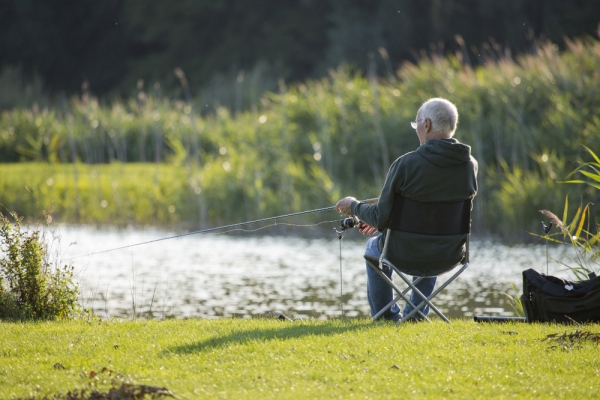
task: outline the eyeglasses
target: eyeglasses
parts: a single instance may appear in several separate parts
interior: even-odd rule
[[[420,118],[422,119],[418,119],[410,123],[412,128],[414,129],[418,129],[417,128],[419,122],[424,120],[424,118]]]

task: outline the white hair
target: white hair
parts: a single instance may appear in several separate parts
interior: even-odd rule
[[[451,138],[454,134],[458,121],[458,112],[456,106],[451,102],[442,98],[432,98],[423,103],[417,114],[419,118],[429,118],[432,123],[432,130],[440,133],[449,135]]]

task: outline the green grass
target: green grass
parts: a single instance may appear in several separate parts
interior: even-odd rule
[[[392,324],[362,320],[300,321],[286,322],[269,319],[231,319],[213,320],[191,319],[184,320],[40,322],[34,323],[0,323],[0,386],[3,398],[41,398],[87,388],[106,391],[113,385],[117,387],[126,383],[168,388],[177,398],[400,398],[407,396],[423,398],[485,398],[490,397],[589,398],[600,396],[598,349],[598,334],[571,341],[548,339],[548,335],[582,331],[599,333],[600,325],[595,324],[576,327],[547,324],[480,324],[467,320],[456,320],[450,325],[437,320],[433,323],[408,324],[398,327]]]
[[[138,164],[79,165],[28,163],[0,164],[3,177],[0,181],[0,201],[6,208],[27,217],[31,220],[33,216],[40,216],[42,210],[49,210],[56,222],[74,222],[90,224],[111,223],[117,225],[137,224],[141,225],[154,223],[164,225],[168,225],[183,219],[182,215],[193,215],[199,211],[193,207],[197,202],[197,198],[188,184],[189,176],[183,167],[168,165]]]
[[[333,205],[339,197],[338,193],[328,194],[324,184],[315,183],[315,188],[304,182],[304,197],[274,205],[277,195],[286,197],[279,192],[269,189],[260,190],[252,184],[231,177],[227,178],[206,173],[201,174],[196,170],[179,165],[146,163],[72,164],[22,163],[0,164],[0,212],[15,211],[30,222],[40,220],[44,210],[51,212],[54,222],[67,223],[126,225],[196,228],[202,224],[222,225],[228,223],[245,221]],[[240,203],[233,194],[242,188],[255,193],[255,198],[249,195]],[[295,186],[301,185],[301,180],[312,180],[311,176],[299,171]],[[227,181],[228,188],[224,191],[217,188]]]

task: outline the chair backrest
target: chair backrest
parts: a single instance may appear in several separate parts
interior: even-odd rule
[[[432,203],[416,201],[397,195],[395,199],[391,217],[384,238],[381,260],[394,265],[400,270],[410,275],[417,276],[435,276],[446,272],[461,263],[469,263],[469,243],[472,199],[463,200],[456,202],[438,202]],[[399,242],[396,238],[391,245],[390,238],[393,236],[400,238]]]
[[[466,234],[470,233],[471,217],[472,199],[454,202],[421,202],[413,200],[397,195],[395,199],[391,217],[388,225],[388,229],[417,234],[440,236]]]

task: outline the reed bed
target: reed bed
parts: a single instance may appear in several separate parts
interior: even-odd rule
[[[589,188],[558,184],[583,161],[586,146],[593,149],[600,144],[600,118],[595,114],[600,104],[600,41],[590,38],[568,41],[568,50],[561,53],[553,43],[542,43],[529,54],[513,59],[495,48],[482,49],[480,56],[486,60],[484,67],[474,67],[459,54],[448,56],[429,54],[416,64],[407,64],[385,80],[368,77],[342,66],[323,79],[306,81],[268,94],[246,111],[232,110],[189,97],[185,101],[167,98],[154,89],[139,88],[136,98],[108,103],[85,92],[80,96],[55,102],[48,106],[20,107],[3,111],[0,117],[0,159],[6,163],[35,161],[48,164],[48,170],[106,168],[120,178],[128,163],[141,163],[148,177],[158,170],[179,171],[180,183],[171,190],[184,193],[174,206],[200,225],[234,221],[332,205],[341,194],[367,198],[376,197],[391,161],[419,145],[409,125],[422,101],[434,96],[447,97],[457,104],[461,115],[456,138],[471,145],[480,166],[480,192],[475,203],[474,229],[519,238],[539,228],[539,210],[560,208],[566,194],[583,200],[594,197]],[[121,219],[103,210],[82,210],[65,212],[65,222],[120,223]],[[170,223],[173,212],[146,212],[145,217],[125,217],[144,223]],[[27,203],[27,192],[1,193],[1,204]],[[31,183],[48,181],[19,176],[20,184],[40,193],[46,190]],[[6,186],[7,177],[13,166],[1,165],[0,184]],[[99,198],[84,204],[86,194],[80,192],[80,207],[95,208]],[[164,189],[142,190],[151,197]],[[92,178],[83,187],[99,185]],[[77,173],[69,172],[73,184]],[[115,163],[114,167],[95,166]],[[121,207],[128,197],[121,197]]]
[[[213,185],[220,186],[221,180],[210,173],[201,174],[182,166],[167,164],[113,163],[109,164],[65,164],[18,163],[0,165],[0,172],[4,177],[0,180],[1,202],[5,210],[12,210],[33,220],[48,223],[73,222],[92,225],[143,226],[160,226],[178,229],[194,229],[209,227],[201,221],[211,221],[212,225],[228,223],[237,219],[254,220],[267,213],[266,207],[271,204],[273,213],[283,214],[290,208],[290,204],[273,205],[279,194],[266,186],[261,192],[256,187],[258,179],[249,184],[241,180],[231,184],[227,191],[212,190]],[[304,198],[297,198],[297,210],[309,205],[302,205],[318,193],[320,198],[329,198],[325,188],[320,192],[306,184],[307,190],[313,191]],[[305,176],[290,177],[290,183],[300,185]],[[238,195],[246,197],[247,201],[239,202]],[[209,208],[205,207],[206,203],[215,205]],[[326,205],[333,203],[331,198]]]

